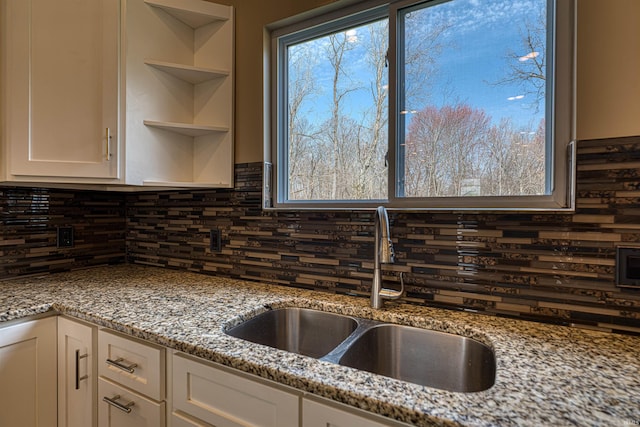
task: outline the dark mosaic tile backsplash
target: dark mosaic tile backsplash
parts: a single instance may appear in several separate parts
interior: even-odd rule
[[[0,279],[22,275],[49,273],[109,263],[120,263],[125,261],[125,200],[122,195],[110,193],[46,189],[0,187]],[[57,227],[68,227],[73,226],[74,236],[74,246],[70,248],[58,248],[56,242]]]
[[[125,241],[127,261],[334,292],[368,295],[373,264],[372,212],[261,212],[261,164],[237,164],[235,190],[204,190],[130,194],[1,189],[0,211],[3,229],[0,244],[0,277],[103,263],[124,261]],[[390,213],[397,263],[385,267],[387,286],[396,286],[399,273],[404,271],[408,287],[407,300],[415,303],[476,310],[485,313],[640,334],[640,292],[615,287],[615,246],[640,244],[640,137],[579,142],[578,151],[577,211],[573,214],[510,213]],[[74,224],[77,238],[83,238],[83,249],[58,250],[51,244],[57,224]],[[212,253],[209,247],[209,231],[217,227],[222,235],[222,252]]]

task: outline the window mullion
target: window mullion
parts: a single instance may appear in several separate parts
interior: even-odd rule
[[[401,92],[398,87],[399,83],[398,76],[398,54],[397,8],[390,7],[388,19],[389,23],[388,61],[389,67],[388,76],[389,80],[388,85],[389,95],[388,116],[388,199],[391,205],[402,193],[402,189],[398,187],[403,180],[399,180],[398,172],[403,173],[403,169],[400,168],[398,162],[398,135],[399,131],[398,126],[398,112],[399,99],[398,97]]]

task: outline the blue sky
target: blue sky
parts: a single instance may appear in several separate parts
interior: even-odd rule
[[[440,3],[417,12],[420,16],[420,29],[425,30],[431,25],[445,25],[449,28],[438,39],[444,48],[435,58],[435,73],[430,75],[430,91],[418,105],[407,106],[407,110],[419,110],[429,105],[441,106],[464,102],[475,108],[482,109],[497,123],[504,117],[509,117],[518,127],[535,129],[544,114],[544,105],[537,110],[531,106],[534,100],[518,86],[498,85],[492,84],[504,77],[508,68],[507,56],[510,51],[523,56],[530,54],[522,49],[523,19],[535,20],[540,10],[545,4],[545,0],[456,0]],[[365,29],[349,33],[354,39],[353,49],[345,55],[345,63],[349,64],[343,76],[343,83],[361,88],[348,94],[348,102],[343,103],[344,111],[359,112],[371,103],[369,92],[371,73],[367,66],[363,46],[369,38]],[[328,110],[331,100],[332,71],[326,60],[322,59],[324,49],[327,45],[326,40],[321,39],[313,41],[314,54],[309,59],[310,64],[315,61],[313,77],[318,92],[304,103],[310,121],[321,121],[328,117]]]
[[[521,41],[524,30],[522,19],[536,20],[537,12],[546,2],[539,0],[524,0],[520,1],[502,0],[457,0],[426,9],[424,15],[436,22],[445,22],[452,27],[443,34],[443,42],[446,47],[437,62],[438,66],[434,87],[448,87],[449,92],[446,98],[436,95],[431,101],[440,106],[445,104],[455,97],[477,108],[484,109],[497,122],[502,117],[510,117],[517,125],[526,126],[531,123],[534,129],[544,115],[543,105],[536,111],[534,98],[525,94],[521,87],[514,85],[493,85],[505,76],[509,64],[508,51],[524,56],[530,53],[523,50]]]

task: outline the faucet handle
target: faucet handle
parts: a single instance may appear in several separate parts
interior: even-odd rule
[[[389,258],[391,263],[394,263],[395,261],[395,250],[391,239],[389,237],[388,242]]]
[[[389,264],[395,262],[395,252],[392,241],[391,239],[386,239],[380,246],[380,262],[384,264]]]

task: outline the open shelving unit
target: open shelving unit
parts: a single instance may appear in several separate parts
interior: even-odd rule
[[[232,7],[201,0],[130,0],[127,4],[127,30],[130,34],[126,58],[127,87],[127,141],[134,139],[133,144],[127,143],[127,180],[138,185],[165,187],[218,187],[233,188],[234,38],[234,12]]]

